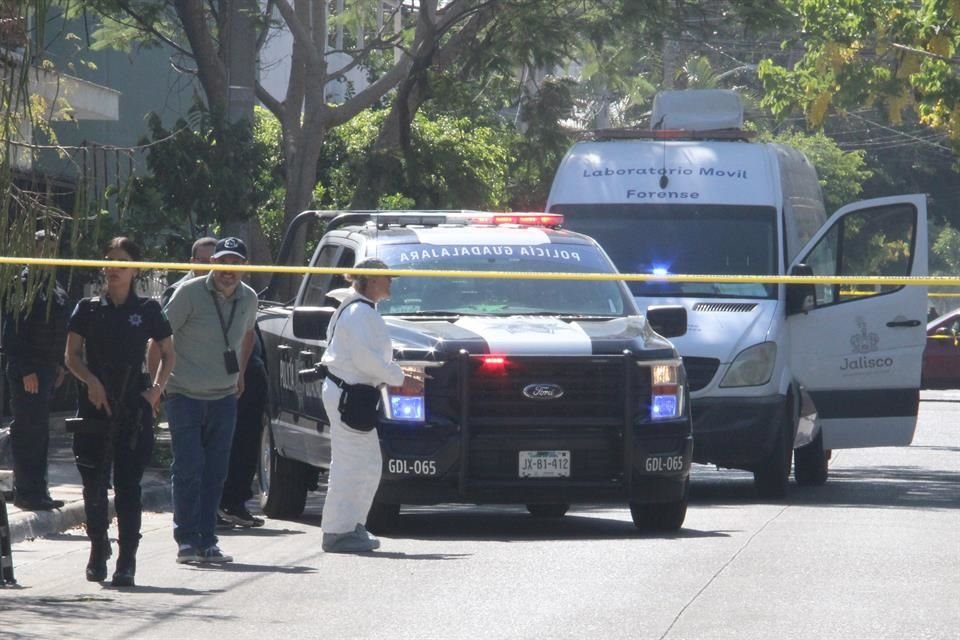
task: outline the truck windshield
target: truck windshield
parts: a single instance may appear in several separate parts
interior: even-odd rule
[[[403,276],[393,282],[390,299],[379,302],[378,309],[383,315],[407,315],[439,313],[510,315],[518,314],[600,316],[619,316],[637,313],[620,281],[525,279],[500,279],[476,277],[417,277]],[[458,245],[424,244],[380,245],[377,255],[393,268],[429,270],[582,273],[616,273],[615,269],[605,255],[594,246],[552,243],[533,245]]]
[[[564,214],[566,228],[592,236],[600,243],[623,274],[777,275],[776,211],[773,207],[705,205],[685,205],[579,204],[553,206],[551,212]],[[627,282],[634,296],[726,297],[771,298],[776,297],[776,285],[755,283],[639,282]]]

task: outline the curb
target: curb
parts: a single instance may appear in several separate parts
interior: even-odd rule
[[[59,509],[47,511],[22,512],[9,519],[11,543],[17,543],[25,540],[63,532],[78,527],[84,523],[86,518],[82,500],[69,502]],[[169,507],[171,502],[170,487],[169,482],[152,481],[142,485],[142,501],[144,510],[161,510]],[[115,518],[114,496],[108,497],[110,518]]]

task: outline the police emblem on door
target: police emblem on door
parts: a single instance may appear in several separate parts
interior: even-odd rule
[[[525,386],[522,392],[525,397],[536,400],[553,400],[558,399],[564,395],[564,389],[557,384],[549,383],[536,383]]]

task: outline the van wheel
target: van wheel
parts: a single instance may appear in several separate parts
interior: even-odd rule
[[[673,502],[648,504],[642,503],[630,503],[631,517],[636,528],[641,531],[654,532],[676,532],[682,527],[687,512],[690,481],[687,477],[681,499]]]
[[[779,499],[786,496],[793,454],[792,441],[787,435],[787,428],[790,422],[786,419],[781,422],[781,427],[778,431],[775,444],[773,450],[766,460],[754,469],[754,485],[759,497],[766,499]]]
[[[811,443],[794,450],[794,474],[797,484],[801,486],[821,486],[825,484],[828,478],[828,456],[823,447],[823,433],[821,428]]]
[[[401,504],[385,503],[374,500],[368,513],[366,524],[366,528],[373,533],[386,533],[397,529],[399,525],[399,517],[401,508]]]
[[[535,518],[559,518],[565,515],[569,508],[569,504],[558,503],[556,504],[527,504],[526,507],[528,512]]]
[[[268,421],[262,432],[258,470],[258,481],[260,492],[260,503],[263,513],[272,518],[291,519],[299,517],[305,508],[309,469],[304,463],[286,458],[278,454],[274,446],[271,428]]]

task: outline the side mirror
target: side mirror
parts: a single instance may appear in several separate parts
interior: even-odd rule
[[[335,309],[331,307],[298,307],[293,310],[292,315],[293,333],[296,338],[318,340],[325,339],[326,331]]]
[[[814,283],[793,283],[786,285],[786,315],[793,315],[805,312],[815,307],[816,293]],[[811,267],[805,264],[797,264],[790,270],[790,275],[795,276],[813,276],[814,273]]]
[[[669,338],[681,336],[685,334],[687,330],[687,312],[685,307],[677,305],[659,305],[648,307],[646,311],[646,320],[650,327],[657,333],[665,338]]]
[[[938,327],[935,331],[935,335],[944,336],[953,335],[953,334],[948,327],[942,326],[944,327]]]

